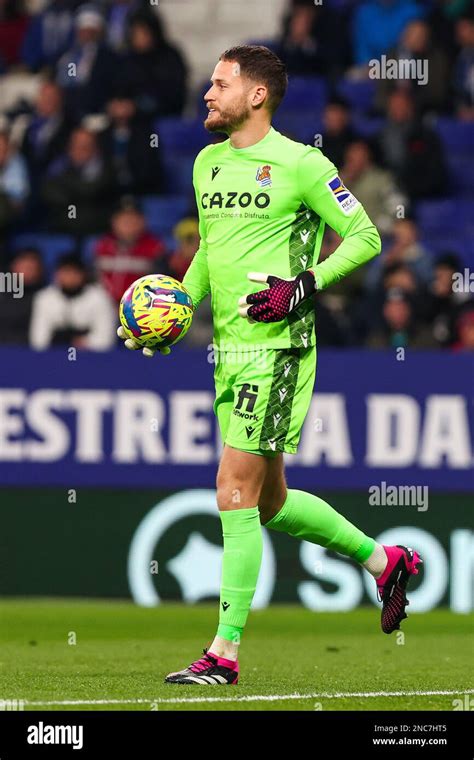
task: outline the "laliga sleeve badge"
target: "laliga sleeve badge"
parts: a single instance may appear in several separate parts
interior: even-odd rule
[[[354,196],[344,185],[338,175],[326,183],[336,202],[340,207],[344,214],[349,215],[359,203],[359,202]]]

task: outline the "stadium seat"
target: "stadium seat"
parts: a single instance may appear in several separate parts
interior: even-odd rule
[[[474,165],[474,154],[463,151],[454,152],[450,150],[445,150],[445,156],[449,177],[450,188],[453,195],[464,195],[469,193],[473,193]]]
[[[474,251],[472,243],[472,239],[470,236],[455,234],[444,234],[421,236],[420,243],[432,254],[435,259],[441,255],[447,253],[453,253],[458,255],[464,265],[472,269],[474,266]]]
[[[155,127],[158,137],[160,147],[165,151],[172,150],[188,153],[192,153],[195,155],[210,142],[210,136],[203,125],[202,119],[184,120],[180,118],[171,117],[156,120]]]
[[[474,224],[473,203],[468,199],[457,199],[447,198],[445,199],[420,201],[416,204],[415,211],[416,220],[423,233],[433,233],[445,230],[448,223],[458,232],[469,231],[470,227]]]
[[[348,79],[343,79],[340,83],[337,89],[338,94],[349,104],[351,108],[357,111],[368,112],[372,107],[375,94],[376,85],[374,80],[355,81]]]
[[[75,240],[72,236],[40,233],[22,233],[14,236],[11,240],[11,246],[13,250],[17,250],[22,247],[29,246],[35,247],[40,251],[47,274],[50,276],[54,269],[57,261],[62,255],[77,251],[77,244]]]
[[[187,214],[189,209],[189,194],[191,190],[191,184],[187,186],[188,195],[147,196],[142,199],[142,206],[150,231],[161,237],[166,237],[170,235],[175,224]]]
[[[193,167],[195,158],[194,154],[188,155],[184,155],[179,151],[164,151],[163,158],[163,167],[165,178],[165,184],[169,193],[177,195],[192,194],[193,184],[192,186]]]
[[[321,134],[322,128],[321,115],[319,111],[296,111],[294,112],[277,110],[273,122],[276,129],[291,138],[306,144],[314,145],[315,134]]]
[[[354,113],[351,119],[351,123],[356,133],[362,138],[369,139],[375,136],[381,129],[384,123],[384,119],[379,117],[375,118],[368,118],[358,113]]]
[[[279,111],[322,111],[326,103],[327,97],[327,86],[324,79],[317,77],[312,77],[290,76],[286,95],[280,107]]]
[[[85,263],[89,266],[93,267],[94,261],[94,253],[97,243],[100,239],[101,236],[97,235],[93,235],[86,238],[82,246],[82,257]]]
[[[464,122],[447,118],[438,118],[435,123],[434,127],[446,150],[446,151],[465,152],[469,152],[472,154],[474,147],[474,122]]]

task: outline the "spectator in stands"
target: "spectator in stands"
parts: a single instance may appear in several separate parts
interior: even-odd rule
[[[197,218],[189,217],[181,220],[174,228],[173,234],[177,244],[177,248],[168,260],[168,269],[166,273],[181,282],[200,244],[199,226]],[[210,299],[206,298],[194,314],[192,327],[184,339],[184,345],[189,346],[207,346],[212,343],[213,333],[213,323]]]
[[[453,288],[453,278],[456,273],[462,271],[463,266],[458,256],[454,254],[446,253],[438,258],[435,263],[433,280],[430,285],[428,304],[428,317],[432,327],[434,338],[440,346],[452,346],[456,336],[456,322],[463,305],[469,298],[470,293],[456,292]]]
[[[421,287],[429,286],[432,276],[432,264],[430,255],[423,246],[419,243],[417,226],[413,220],[407,219],[396,219],[393,225],[391,239],[388,245],[383,247],[381,256],[377,257],[377,261],[366,272],[366,284],[370,290],[376,290],[380,285],[386,269],[391,265],[397,263],[403,263],[412,269]]]
[[[413,0],[365,0],[356,7],[353,19],[353,46],[356,65],[365,66],[373,59],[380,59],[381,55],[385,53],[396,44],[406,25],[412,20],[422,17],[423,13],[421,7]]]
[[[24,248],[15,253],[9,267],[10,272],[22,278],[22,297],[15,297],[13,292],[0,292],[0,345],[28,345],[28,335],[34,294],[44,285],[44,274],[42,261],[39,251],[33,248]]]
[[[362,204],[381,234],[386,235],[391,232],[397,212],[407,207],[407,200],[399,191],[390,172],[375,165],[373,161],[373,154],[370,145],[361,139],[351,143],[346,149],[344,163],[341,169],[341,176],[345,184]]]
[[[462,311],[459,316],[456,323],[456,330],[457,340],[453,347],[455,351],[461,352],[474,351],[474,302],[470,301]]]
[[[394,263],[387,266],[383,271],[378,288],[359,298],[354,302],[350,311],[351,326],[360,343],[364,343],[369,333],[373,331],[374,325],[379,326],[380,317],[387,292],[394,289],[402,291],[408,295],[416,308],[416,320],[424,319],[424,310],[420,307],[424,302],[422,289],[419,284],[414,271],[405,263]]]
[[[386,110],[388,97],[390,93],[397,89],[409,91],[412,97],[417,111],[420,115],[430,111],[445,111],[448,105],[449,83],[450,74],[448,60],[444,51],[433,43],[429,26],[425,21],[418,19],[408,23],[397,46],[388,51],[387,56],[392,60],[412,62],[415,72],[418,61],[422,61],[426,69],[426,80],[425,84],[419,84],[417,79],[404,78],[394,79],[382,78],[378,80],[375,105],[383,114]]]
[[[342,166],[344,158],[344,154],[347,147],[356,137],[354,131],[350,125],[350,112],[348,107],[344,100],[337,98],[332,98],[325,107],[323,113],[323,123],[322,148],[324,153],[338,168]]]
[[[131,17],[129,31],[129,53],[124,57],[120,75],[121,85],[126,86],[136,103],[138,115],[150,117],[178,115],[182,112],[186,99],[186,87],[187,69],[182,55],[176,47],[168,42],[165,37],[161,21],[156,14],[149,11],[139,11]]]
[[[65,92],[65,102],[68,113],[78,121],[85,115],[102,111],[117,75],[117,56],[107,48],[103,40],[104,32],[104,19],[100,11],[93,5],[85,4],[78,9],[75,19],[75,39],[72,45],[59,59],[56,70],[56,80]]]
[[[89,130],[80,127],[74,130],[70,137],[66,153],[52,164],[42,184],[42,197],[49,210],[49,225],[52,230],[77,236],[90,235],[105,231],[116,193],[116,180],[110,161],[105,157],[99,148],[96,134]]]
[[[60,155],[65,148],[71,126],[64,111],[62,93],[58,85],[51,81],[45,81],[39,89],[33,113],[23,136],[22,147],[22,153],[26,159],[33,184],[36,186],[42,175],[52,161]]]
[[[153,272],[161,272],[166,273],[166,265],[164,261],[165,247],[162,241],[147,230],[145,217],[131,199],[124,199],[119,208],[111,218],[111,232],[106,235],[98,241],[95,251],[95,265],[100,274],[102,284],[114,301],[119,302],[124,292],[134,281],[140,277]]]
[[[391,170],[401,190],[407,194],[411,200],[439,195],[447,192],[447,179],[441,143],[433,130],[423,124],[415,114],[414,103],[408,92],[397,90],[388,96],[388,119],[377,138],[377,145],[385,166]]]
[[[382,282],[384,295],[389,290],[395,288],[400,289],[407,293],[414,299],[419,295],[419,283],[413,270],[406,263],[396,262],[388,265],[384,270]]]
[[[385,348],[432,348],[436,345],[430,331],[427,327],[416,321],[414,303],[409,294],[400,289],[395,288],[387,291],[382,309],[382,323],[380,327],[373,329],[367,340],[367,345],[372,348],[380,349]]]
[[[106,38],[108,46],[118,54],[126,51],[128,26],[131,15],[142,7],[149,7],[147,0],[109,0],[106,16],[107,22]]]
[[[346,31],[349,26],[346,15],[342,9],[336,11],[325,4],[317,4],[312,0],[292,0],[290,10],[283,22],[282,35],[276,46],[278,54],[284,62],[290,75],[323,75],[332,79],[341,74],[350,62],[349,53],[350,46]]]
[[[160,159],[159,147],[156,143],[156,136],[152,123],[149,119],[138,118],[135,102],[126,90],[118,90],[115,95],[107,104],[107,114],[110,124],[102,134],[102,142],[104,151],[112,160],[121,194],[139,195],[148,193],[155,194],[162,190],[162,169]]]
[[[434,0],[431,5],[428,11],[428,21],[436,44],[441,47],[446,52],[450,59],[454,57],[457,51],[455,36],[455,23],[459,17],[466,14],[472,4],[472,0]]]
[[[471,6],[471,12],[461,17],[456,23],[455,29],[456,33],[456,39],[460,48],[455,62],[454,73],[454,81],[453,81],[457,114],[459,118],[467,120],[474,120],[474,12]]]
[[[190,265],[193,258],[199,247],[200,242],[199,227],[197,219],[189,217],[181,220],[174,228],[173,233],[175,239],[178,245],[168,261],[169,274],[181,281]]]
[[[28,66],[30,70],[35,72],[47,66],[53,67],[60,57],[71,44],[73,39],[74,9],[80,4],[80,0],[51,0],[42,11],[34,15],[30,22],[22,47],[22,60]]]
[[[43,350],[53,346],[61,346],[92,350],[108,350],[114,346],[117,317],[116,310],[106,292],[100,284],[88,282],[86,269],[82,261],[73,255],[66,255],[59,260],[55,272],[53,283],[40,291],[34,296],[30,332],[30,346],[36,350]]]
[[[0,235],[6,231],[20,216],[30,191],[29,181],[26,163],[22,156],[17,151],[11,141],[8,131],[0,131]]]
[[[5,66],[9,67],[20,63],[21,59],[21,49],[28,25],[29,19],[24,10],[24,5],[22,0],[0,0],[0,54]]]

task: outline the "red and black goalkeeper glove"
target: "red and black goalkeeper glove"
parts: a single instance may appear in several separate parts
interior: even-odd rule
[[[269,284],[269,288],[239,298],[239,312],[240,316],[249,318],[255,321],[269,323],[283,320],[305,299],[316,292],[315,275],[309,270],[302,272],[294,278],[286,280],[274,275],[261,273],[248,273],[248,279],[254,282],[261,282]]]

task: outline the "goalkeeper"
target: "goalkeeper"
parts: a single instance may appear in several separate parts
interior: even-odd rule
[[[213,311],[216,396],[214,406],[224,445],[217,476],[217,502],[223,530],[223,553],[219,619],[216,635],[202,657],[180,671],[168,674],[165,681],[183,684],[236,684],[239,678],[238,651],[258,579],[262,553],[262,526],[324,546],[356,561],[375,577],[382,608],[382,630],[390,634],[406,615],[406,585],[421,561],[417,553],[407,547],[379,545],[315,494],[286,488],[283,453],[295,453],[313,392],[316,363],[315,320],[313,294],[328,287],[377,255],[381,247],[379,234],[359,202],[342,183],[333,164],[318,149],[289,140],[271,126],[272,116],[285,94],[288,79],[282,61],[263,46],[236,46],[223,53],[213,72],[210,88],[204,96],[208,111],[204,126],[211,132],[225,132],[230,139],[204,148],[195,160],[193,179],[200,220],[201,244],[183,280],[196,308],[209,292]],[[323,263],[317,263],[326,223],[344,239],[338,248]],[[126,347],[138,348],[131,339]]]

